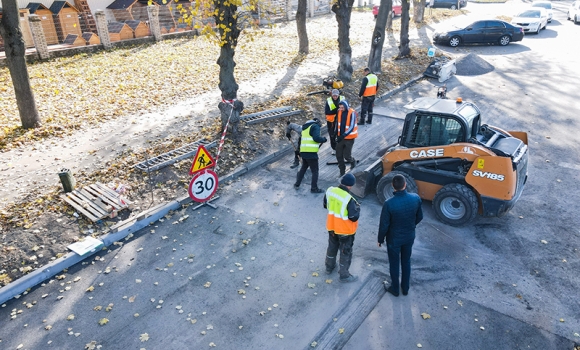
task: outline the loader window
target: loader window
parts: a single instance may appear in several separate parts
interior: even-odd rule
[[[461,124],[454,119],[438,116],[418,115],[410,136],[410,143],[416,146],[431,146],[446,145],[463,141],[463,134]]]

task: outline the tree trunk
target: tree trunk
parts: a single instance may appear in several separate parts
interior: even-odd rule
[[[399,53],[397,58],[402,58],[406,57],[410,55],[410,51],[409,44],[410,43],[409,36],[409,21],[410,23],[409,11],[410,5],[409,0],[402,0],[402,6],[401,25],[400,40]]]
[[[219,88],[222,94],[222,101],[217,105],[221,112],[222,130],[231,114],[230,124],[233,131],[237,133],[237,125],[239,121],[239,116],[243,108],[243,103],[237,100],[237,92],[239,87],[234,76],[234,69],[236,64],[234,60],[235,51],[241,31],[238,27],[238,20],[237,6],[229,2],[214,0],[217,12],[214,16],[222,41],[220,51],[220,55],[216,63],[220,66],[219,79]],[[231,105],[234,109],[233,113]]]
[[[352,51],[349,38],[350,22],[352,7],[354,0],[339,0],[334,4],[332,6],[332,10],[335,14],[338,25],[338,35],[339,57],[339,64],[337,72],[337,77],[346,82],[351,82],[353,70],[352,65]]]
[[[382,54],[385,36],[385,30],[387,19],[393,15],[391,15],[392,9],[392,0],[381,0],[372,38],[371,47],[369,57],[368,66],[373,73],[380,73],[382,72],[381,68]]]
[[[298,0],[298,6],[296,14],[296,19],[297,29],[299,41],[299,54],[308,54],[309,50],[309,45],[306,24],[307,0]]]
[[[19,10],[16,0],[2,0],[3,14],[0,24],[0,34],[4,41],[6,59],[13,85],[18,109],[22,125],[25,129],[40,127],[41,123],[34,96],[30,83],[25,57],[25,46],[20,27],[19,14]]]
[[[419,23],[423,22],[426,3],[426,0],[413,0],[414,10],[414,21],[415,23]]]

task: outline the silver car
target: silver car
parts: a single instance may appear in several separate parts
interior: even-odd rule
[[[575,24],[576,24],[580,23],[580,1],[574,1],[576,2],[572,3],[568,9],[567,14],[567,19],[569,20],[573,20]]]
[[[552,20],[553,16],[553,11],[552,4],[551,2],[543,1],[534,1],[531,6],[534,7],[542,8],[546,9],[548,16],[548,22],[549,24]]]
[[[510,23],[514,25],[522,27],[525,33],[533,33],[538,34],[543,29],[545,29],[548,21],[548,16],[546,10],[543,8],[528,8],[515,15],[512,19]]]

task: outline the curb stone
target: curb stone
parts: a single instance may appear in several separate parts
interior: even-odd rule
[[[0,289],[0,305],[13,298],[19,298],[21,294],[79,262],[101,251],[100,251],[90,252],[83,256],[70,252],[65,255],[26,275],[10,283]],[[106,234],[100,238],[104,242],[104,247],[108,247],[114,243],[125,238],[131,233],[136,232],[153,222],[164,216],[170,211],[179,209],[182,205],[191,203],[192,199],[186,196],[152,208],[136,216],[123,221],[112,227],[119,231]],[[289,144],[274,152],[266,155],[259,159],[250,162],[239,167],[232,172],[219,179],[219,183],[223,183],[234,179],[269,162],[276,160],[289,153],[292,149]],[[403,90],[422,79],[423,75],[418,75],[380,96],[377,100],[384,100]],[[321,129],[321,133],[326,133],[326,126]],[[360,105],[356,110],[360,113]]]

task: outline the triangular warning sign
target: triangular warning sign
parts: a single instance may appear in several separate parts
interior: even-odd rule
[[[203,145],[200,145],[195,156],[190,170],[188,175],[192,175],[197,172],[207,168],[215,166],[215,162],[209,153]]]

